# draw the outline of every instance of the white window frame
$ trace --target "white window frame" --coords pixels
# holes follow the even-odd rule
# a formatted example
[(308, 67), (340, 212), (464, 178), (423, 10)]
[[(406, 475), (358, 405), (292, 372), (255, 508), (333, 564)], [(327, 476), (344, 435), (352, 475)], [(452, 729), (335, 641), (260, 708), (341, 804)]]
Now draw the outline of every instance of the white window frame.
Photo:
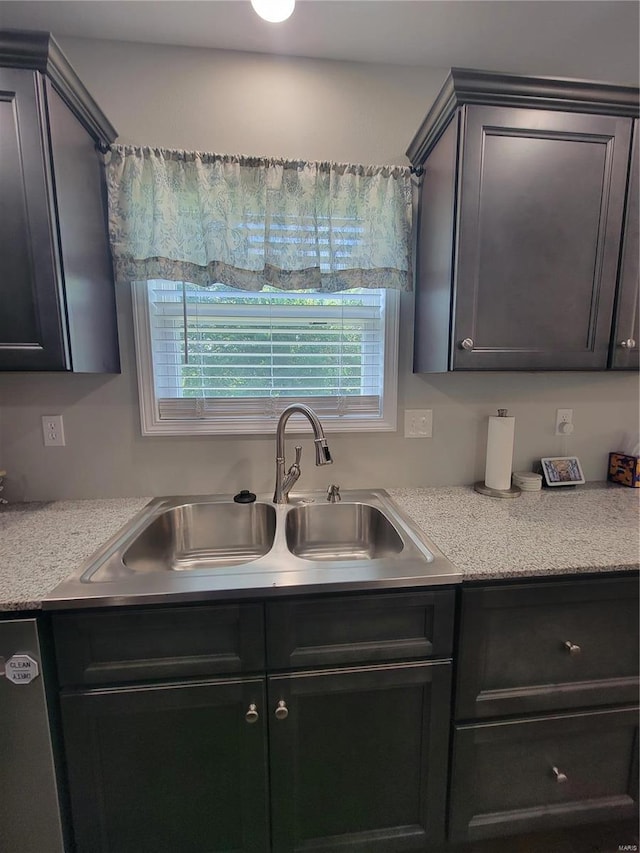
[[(280, 411), (292, 402), (305, 402), (313, 408), (322, 398), (286, 397), (269, 398), (267, 412), (246, 414), (229, 400), (224, 405), (219, 416), (208, 414), (200, 419), (161, 418), (155, 390), (150, 319), (146, 282), (132, 282), (133, 316), (142, 436), (171, 435), (210, 435), (275, 433)], [(397, 424), (397, 401), (400, 295), (398, 291), (391, 290), (385, 295), (384, 372), (381, 414), (376, 417), (347, 412), (338, 415), (319, 412), (325, 432), (362, 432), (395, 431)], [(305, 423), (302, 419), (299, 424), (306, 429)], [(296, 419), (291, 422), (295, 430)]]

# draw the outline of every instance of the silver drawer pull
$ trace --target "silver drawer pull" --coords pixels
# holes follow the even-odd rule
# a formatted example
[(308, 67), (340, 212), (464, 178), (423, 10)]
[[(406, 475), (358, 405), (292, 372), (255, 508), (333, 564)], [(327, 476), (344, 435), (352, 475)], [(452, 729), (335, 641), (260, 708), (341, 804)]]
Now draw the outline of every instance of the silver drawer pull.
[(289, 713), (288, 709), (284, 700), (279, 700), (278, 705), (275, 711), (275, 717), (279, 720), (283, 720), (287, 718)]
[(252, 724), (258, 721), (259, 717), (256, 704), (251, 703), (245, 715), (245, 719), (247, 723)]
[(560, 784), (567, 782), (567, 776), (558, 769), (555, 765), (552, 769), (556, 782)]
[(620, 341), (620, 347), (625, 348), (633, 349), (636, 345), (636, 341), (634, 339), (630, 338), (625, 340)]
[(472, 339), (468, 338), (464, 338), (459, 344), (460, 348), (466, 351), (472, 351), (474, 347), (474, 343)]
[(570, 655), (574, 656), (581, 653), (581, 648), (580, 646), (569, 641), (564, 642), (564, 647), (566, 648)]

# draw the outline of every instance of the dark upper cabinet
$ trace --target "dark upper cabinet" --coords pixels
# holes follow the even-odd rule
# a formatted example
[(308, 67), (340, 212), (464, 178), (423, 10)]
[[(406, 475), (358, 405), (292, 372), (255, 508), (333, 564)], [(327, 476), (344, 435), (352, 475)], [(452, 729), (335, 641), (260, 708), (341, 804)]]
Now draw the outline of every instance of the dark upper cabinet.
[(103, 170), (98, 149), (114, 141), (116, 134), (48, 34), (0, 30), (0, 369), (89, 372), (119, 372), (119, 360), (114, 287), (107, 233)]
[(414, 166), (422, 168), (419, 208), (414, 369), (417, 373), (456, 370), (597, 370), (607, 368), (628, 177), (632, 116), (637, 113), (638, 90), (626, 87), (524, 78), (454, 69), (434, 106), (407, 152)]
[(610, 366), (615, 369), (638, 369), (640, 362), (639, 340), (640, 336), (639, 309), (640, 294), (639, 257), (640, 251), (639, 238), (640, 224), (639, 159), (640, 155), (638, 137), (640, 130), (637, 119), (634, 126), (622, 254), (620, 272), (619, 288), (611, 346), (611, 357)]

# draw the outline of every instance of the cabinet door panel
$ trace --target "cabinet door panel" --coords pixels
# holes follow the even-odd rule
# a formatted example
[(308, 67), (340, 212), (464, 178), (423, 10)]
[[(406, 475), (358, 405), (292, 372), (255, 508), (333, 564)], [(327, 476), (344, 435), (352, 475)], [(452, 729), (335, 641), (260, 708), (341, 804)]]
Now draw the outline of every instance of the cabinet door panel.
[(619, 818), (633, 818), (637, 813), (637, 708), (456, 727), (455, 732), (451, 791), (450, 841), (465, 841)]
[[(355, 851), (362, 853), (395, 853), (399, 851), (423, 851), (427, 843), (443, 839), (448, 737), (450, 663), (437, 663), (376, 667), (273, 677), (269, 678), (269, 696), (273, 841), (273, 853)], [(276, 719), (274, 711), (282, 700), (289, 710), (286, 719)]]
[(454, 591), (437, 592), (364, 596), (338, 596), (316, 600), (267, 603), (267, 654), (269, 669), (309, 668), (327, 665), (334, 666), (433, 657), (451, 656), (453, 636)]
[[(453, 366), (458, 369), (605, 369), (607, 362), (624, 201), (631, 123), (628, 119), (545, 111), (473, 106), (465, 108), (459, 226), (458, 261), (455, 286), (455, 332), (453, 344)], [(473, 340), (473, 349), (463, 350), (459, 343), (466, 338)]]
[(457, 719), (484, 718), (498, 715), (634, 702), (638, 692), (638, 578), (622, 578), (613, 580), (556, 582), (464, 590), (458, 660)]
[(121, 683), (164, 678), (202, 677), (253, 672), (264, 670), (264, 625), (262, 604), (223, 605), (145, 608), (93, 613), (69, 613), (55, 614), (52, 619), (57, 655), (59, 681), (64, 686), (73, 686)]
[(634, 123), (633, 140), (622, 254), (618, 298), (616, 309), (616, 318), (612, 336), (611, 367), (619, 369), (637, 369), (640, 363), (640, 275), (639, 271), (640, 259), (640, 163), (639, 123), (637, 119)]
[(59, 288), (58, 254), (50, 224), (53, 201), (48, 167), (48, 142), (42, 130), (43, 114), (40, 74), (0, 67), (0, 220), (2, 224), (0, 231), (0, 369), (66, 369), (69, 364), (63, 333), (64, 314)]
[[(268, 846), (264, 682), (261, 678), (220, 682), (171, 684), (153, 687), (108, 690), (62, 695), (61, 702), (74, 830), (78, 853), (266, 853)], [(255, 704), (260, 718), (250, 725), (244, 718), (250, 704)]]

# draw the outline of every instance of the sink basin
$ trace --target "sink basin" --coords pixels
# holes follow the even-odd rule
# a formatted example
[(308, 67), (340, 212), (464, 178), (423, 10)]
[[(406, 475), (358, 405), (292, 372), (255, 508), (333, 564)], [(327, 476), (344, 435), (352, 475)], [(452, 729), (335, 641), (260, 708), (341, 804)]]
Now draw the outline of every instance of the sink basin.
[(189, 503), (168, 509), (156, 517), (138, 535), (122, 555), (122, 561), (126, 567), (135, 572), (180, 571), (232, 566), (249, 563), (260, 558), (271, 549), (275, 535), (276, 517), (274, 507), (264, 503), (242, 504), (231, 502)]
[(113, 606), (128, 603), (158, 603), (279, 595), (289, 592), (325, 592), (460, 582), (460, 574), (440, 551), (395, 505), (383, 490), (346, 490), (340, 503), (328, 503), (324, 491), (292, 495), (289, 505), (274, 505), (269, 494), (260, 495), (253, 504), (235, 504), (231, 495), (199, 495), (158, 497), (150, 502), (76, 571), (47, 596), (47, 607)]
[(379, 509), (368, 504), (355, 502), (354, 503), (316, 504), (298, 506), (289, 512), (286, 519), (286, 540), (289, 550), (298, 558), (314, 561), (358, 560), (370, 560), (399, 554), (403, 549), (402, 539), (393, 525)]

